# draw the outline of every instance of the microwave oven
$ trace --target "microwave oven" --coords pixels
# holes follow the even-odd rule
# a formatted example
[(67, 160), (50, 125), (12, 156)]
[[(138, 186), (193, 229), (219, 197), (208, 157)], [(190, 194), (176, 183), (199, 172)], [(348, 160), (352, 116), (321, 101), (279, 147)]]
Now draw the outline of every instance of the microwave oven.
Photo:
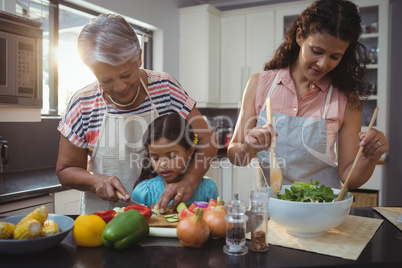
[(42, 108), (42, 40), (43, 32), (40, 23), (27, 18), (18, 16), (4, 11), (0, 11), (0, 107), (15, 107), (38, 108)]

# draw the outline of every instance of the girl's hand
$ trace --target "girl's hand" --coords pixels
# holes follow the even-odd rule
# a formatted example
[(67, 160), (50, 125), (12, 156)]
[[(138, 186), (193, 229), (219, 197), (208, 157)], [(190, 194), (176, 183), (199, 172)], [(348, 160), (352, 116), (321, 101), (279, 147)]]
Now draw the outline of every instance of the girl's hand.
[(185, 202), (190, 199), (194, 192), (197, 185), (193, 185), (186, 180), (182, 180), (176, 183), (171, 183), (167, 184), (165, 189), (159, 199), (154, 208), (159, 209), (161, 213), (165, 213), (165, 210), (169, 202), (173, 199), (173, 203), (170, 207), (169, 213), (173, 213), (177, 205), (181, 202)]
[(107, 201), (117, 202), (119, 199), (116, 194), (116, 191), (120, 192), (123, 196), (125, 198), (128, 200), (130, 199), (130, 195), (129, 194), (120, 181), (116, 176), (107, 176), (99, 175), (104, 178), (98, 178), (96, 179), (95, 190), (96, 194), (101, 198)]
[(269, 124), (251, 129), (245, 138), (244, 143), (242, 147), (242, 151), (251, 155), (252, 156), (263, 150), (268, 150), (269, 147), (271, 143), (271, 139), (276, 140), (278, 135), (271, 124)]
[(379, 160), (383, 154), (387, 152), (389, 149), (389, 145), (388, 141), (383, 132), (379, 131), (376, 129), (372, 128), (367, 134), (365, 137), (365, 132), (360, 132), (359, 135), (359, 144), (360, 146), (364, 146), (363, 152), (362, 153), (364, 158), (368, 158), (376, 160)]

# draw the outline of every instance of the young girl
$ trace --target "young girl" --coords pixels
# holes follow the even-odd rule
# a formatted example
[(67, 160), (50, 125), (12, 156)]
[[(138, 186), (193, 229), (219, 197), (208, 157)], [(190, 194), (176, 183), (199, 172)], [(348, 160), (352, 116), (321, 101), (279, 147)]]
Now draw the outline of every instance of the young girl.
[[(132, 200), (144, 205), (148, 206), (156, 203), (164, 190), (167, 184), (180, 181), (188, 166), (191, 161), (197, 142), (197, 135), (193, 132), (190, 124), (177, 113), (172, 113), (157, 118), (150, 124), (144, 136), (144, 144), (147, 149), (148, 156), (147, 158), (151, 164), (145, 162), (142, 173), (138, 181), (138, 185), (134, 189), (132, 195)], [(204, 177), (198, 185), (192, 196), (187, 202), (188, 203), (195, 201), (203, 201), (207, 202), (212, 198), (217, 200), (218, 194), (218, 190), (216, 184), (212, 179)]]

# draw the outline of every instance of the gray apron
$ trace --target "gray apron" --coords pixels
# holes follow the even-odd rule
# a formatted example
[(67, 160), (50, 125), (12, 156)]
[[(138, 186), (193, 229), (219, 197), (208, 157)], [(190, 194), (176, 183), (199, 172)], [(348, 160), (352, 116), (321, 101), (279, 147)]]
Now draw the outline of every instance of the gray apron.
[[(328, 109), (333, 88), (331, 84), (326, 97), (325, 107), (322, 118), (304, 117), (300, 117), (277, 113), (273, 113), (273, 126), (278, 134), (278, 138), (275, 145), (275, 150), (279, 165), (283, 175), (283, 185), (289, 185), (296, 181), (309, 183), (311, 178), (314, 183), (317, 179), (321, 184), (334, 188), (340, 188), (341, 184), (338, 175), (337, 167), (332, 158), (328, 144), (326, 120), (325, 120)], [(257, 153), (260, 165), (268, 182), (270, 177), (269, 162), (269, 150), (264, 150)], [(257, 127), (262, 126), (267, 124), (266, 109), (266, 104), (264, 104), (259, 114), (257, 122)], [(265, 180), (259, 175), (256, 182), (258, 188), (262, 188), (266, 187)], [(277, 82), (279, 71), (270, 89), (267, 98), (270, 98), (274, 91)]]
[[(125, 188), (131, 194), (132, 189), (142, 170), (142, 160), (145, 153), (145, 148), (142, 141), (143, 135), (151, 122), (159, 116), (155, 106), (149, 94), (146, 86), (141, 78), (141, 83), (150, 100), (153, 110), (141, 114), (121, 115), (110, 114), (107, 107), (102, 123), (101, 129), (88, 164), (88, 170), (100, 174), (118, 177)], [(102, 211), (112, 209), (117, 206), (127, 206), (127, 204), (122, 202), (116, 203), (104, 200), (99, 197), (93, 191), (83, 191), (81, 197), (80, 214), (90, 214), (98, 211)]]

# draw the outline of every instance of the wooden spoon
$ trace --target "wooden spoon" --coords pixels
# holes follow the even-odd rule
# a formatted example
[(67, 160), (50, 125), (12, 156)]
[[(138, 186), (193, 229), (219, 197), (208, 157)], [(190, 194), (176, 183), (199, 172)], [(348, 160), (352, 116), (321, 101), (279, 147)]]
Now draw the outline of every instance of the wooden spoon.
[[(356, 156), (352, 166), (343, 185), (343, 186), (336, 199), (336, 201), (341, 201), (349, 183), (349, 181), (354, 170), (359, 160), (363, 150), (364, 146), (360, 146), (359, 150)], [(376, 107), (373, 113), (371, 120), (367, 129), (365, 133), (366, 136), (369, 131), (370, 131), (373, 125), (378, 113), (379, 107)]]
[[(275, 143), (271, 136), (270, 153), (270, 180), (271, 188), (275, 194), (278, 194), (282, 187), (282, 182), (283, 180), (282, 173), (277, 160), (275, 150)], [(272, 108), (271, 98), (268, 98), (266, 103), (267, 119), (267, 123), (271, 124), (273, 123)]]

